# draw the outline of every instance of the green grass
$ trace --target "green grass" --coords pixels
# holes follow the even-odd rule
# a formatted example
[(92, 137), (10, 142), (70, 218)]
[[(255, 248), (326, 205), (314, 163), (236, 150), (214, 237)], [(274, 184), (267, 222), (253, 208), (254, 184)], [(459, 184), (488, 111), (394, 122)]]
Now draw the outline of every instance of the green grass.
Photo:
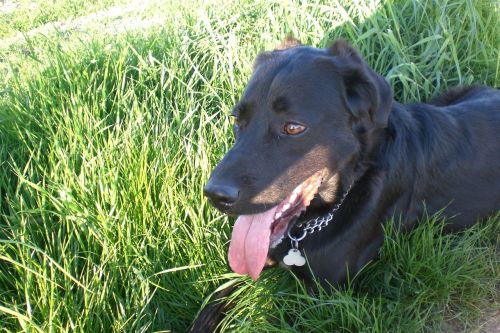
[[(438, 216), (408, 235), (395, 234), (388, 223), (387, 238), (380, 258), (355, 277), (356, 285), (334, 293), (307, 294), (301, 282), (282, 270), (267, 271), (257, 282), (228, 273), (226, 254), (232, 220), (214, 211), (203, 197), (202, 188), (211, 170), (231, 144), (229, 111), (245, 85), (258, 51), (271, 48), (290, 33), (308, 44), (323, 47), (339, 36), (352, 41), (373, 67), (388, 79), (399, 102), (423, 101), (455, 84), (479, 83), (500, 86), (500, 12), (491, 1), (388, 1), (383, 6), (347, 5), (348, 1), (332, 6), (329, 2), (237, 1), (229, 4), (214, 0), (209, 2), (160, 3), (152, 9), (164, 11), (164, 21), (158, 26), (108, 36), (74, 32), (68, 35), (46, 34), (0, 49), (0, 259), (0, 325), (3, 331), (82, 332), (185, 330), (207, 296), (222, 284), (243, 280), (238, 303), (223, 323), (226, 330), (253, 332), (287, 331), (292, 332), (428, 332), (449, 330), (450, 322), (464, 332), (474, 330), (484, 308), (499, 308), (498, 278), (500, 274), (498, 247), (500, 214), (462, 234), (442, 235)], [(69, 16), (83, 13), (68, 1), (61, 3)], [(8, 32), (19, 27), (8, 22)], [(21, 26), (31, 28), (28, 18)]]
[(45, 24), (77, 17), (83, 15), (108, 7), (113, 4), (124, 2), (117, 0), (107, 0), (103, 1), (89, 0), (74, 0), (70, 1), (64, 0), (40, 1), (31, 1), (27, 0), (15, 1), (6, 0), (3, 4), (4, 9), (0, 11), (0, 38), (11, 36), (19, 32), (26, 32), (32, 29), (37, 28)]

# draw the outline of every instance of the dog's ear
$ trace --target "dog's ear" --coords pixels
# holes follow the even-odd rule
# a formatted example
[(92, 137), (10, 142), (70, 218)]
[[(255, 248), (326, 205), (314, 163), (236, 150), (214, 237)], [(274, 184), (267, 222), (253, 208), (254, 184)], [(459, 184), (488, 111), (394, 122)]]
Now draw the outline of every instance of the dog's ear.
[(383, 77), (371, 70), (356, 50), (350, 44), (343, 40), (338, 40), (328, 50), (333, 59), (335, 71), (342, 77), (345, 89), (344, 93), (347, 106), (354, 117), (358, 119), (362, 119), (368, 117), (376, 128), (382, 128), (386, 127), (393, 100), (392, 92), (390, 87)]

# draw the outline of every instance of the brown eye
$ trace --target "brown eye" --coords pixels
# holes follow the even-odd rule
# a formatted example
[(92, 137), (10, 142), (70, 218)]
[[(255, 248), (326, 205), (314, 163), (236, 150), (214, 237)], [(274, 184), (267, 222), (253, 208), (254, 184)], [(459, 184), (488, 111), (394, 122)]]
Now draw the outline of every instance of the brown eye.
[(283, 132), (288, 135), (297, 135), (305, 131), (306, 127), (297, 123), (289, 122), (284, 125)]

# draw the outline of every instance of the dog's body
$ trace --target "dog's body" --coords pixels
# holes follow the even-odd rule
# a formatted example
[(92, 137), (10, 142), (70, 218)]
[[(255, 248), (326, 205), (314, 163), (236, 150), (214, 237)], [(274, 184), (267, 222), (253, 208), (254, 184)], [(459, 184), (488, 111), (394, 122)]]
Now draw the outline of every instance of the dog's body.
[[(362, 176), (358, 178), (346, 201), (341, 207), (330, 230), (311, 235), (301, 242), (313, 274), (327, 285), (344, 281), (348, 269), (352, 275), (377, 255), (383, 240), (382, 224), (391, 217), (400, 221), (404, 230), (412, 229), (419, 218), (425, 213), (430, 215), (442, 210), (444, 215), (451, 217), (445, 227), (446, 231), (457, 230), (469, 226), (500, 209), (500, 92), (483, 87), (471, 87), (461, 90), (464, 94), (449, 104), (439, 107), (426, 104), (400, 105), (394, 103), (382, 139), (376, 146)], [(309, 281), (312, 274), (307, 267), (293, 267), (297, 274)], [(286, 254), (286, 247), (270, 254), (277, 261)]]
[[(262, 241), (268, 248), (266, 262), (282, 263), (292, 245), (286, 234), (302, 234), (299, 222), (327, 214), (346, 195), (331, 222), (320, 231), (309, 234), (298, 243), (298, 248), (307, 259), (307, 265), (288, 267), (310, 284), (313, 274), (324, 286), (341, 284), (349, 274), (354, 274), (376, 256), (383, 242), (383, 222), (392, 217), (399, 221), (403, 230), (411, 230), (422, 213), (432, 214), (441, 210), (449, 219), (445, 229), (454, 230), (464, 228), (500, 209), (500, 91), (480, 86), (457, 88), (426, 104), (401, 105), (393, 101), (390, 87), (383, 78), (371, 70), (352, 47), (340, 40), (327, 50), (301, 46), (265, 53), (258, 58), (255, 71), (236, 110), (237, 123), (235, 144), (214, 171), (205, 189), (207, 195), (216, 207), (229, 214), (243, 215), (236, 223), (230, 250), (230, 263), (234, 270), (257, 278), (262, 268)], [(314, 199), (302, 190), (307, 180), (318, 181)], [(288, 202), (296, 204), (298, 208), (289, 208)], [(281, 212), (292, 217), (283, 218)]]

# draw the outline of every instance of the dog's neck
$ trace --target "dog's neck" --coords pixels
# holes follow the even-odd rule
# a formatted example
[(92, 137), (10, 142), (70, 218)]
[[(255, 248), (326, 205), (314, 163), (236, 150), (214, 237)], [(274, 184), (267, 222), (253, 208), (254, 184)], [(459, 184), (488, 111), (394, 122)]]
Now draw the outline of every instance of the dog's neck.
[[(371, 153), (370, 161), (379, 171), (383, 172), (387, 186), (404, 186), (405, 190), (416, 181), (420, 181), (420, 178), (429, 179), (427, 172), (435, 169), (438, 164), (449, 161), (452, 152), (463, 150), (464, 142), (458, 135), (465, 135), (456, 121), (452, 120), (450, 115), (439, 108), (428, 104), (420, 104), (417, 111), (411, 104), (403, 106), (398, 103), (394, 102), (388, 121), (388, 125), (378, 139), (378, 143)], [(409, 180), (413, 183), (402, 183), (403, 179)]]
[[(462, 132), (457, 122), (450, 119), (450, 115), (438, 107), (427, 104), (418, 104), (418, 109), (413, 105), (403, 105), (394, 101), (386, 128), (374, 134), (376, 143), (371, 150), (366, 153), (366, 158), (358, 164), (365, 166), (363, 171), (370, 176), (371, 182), (376, 182), (384, 194), (377, 205), (382, 210), (376, 214), (382, 219), (387, 219), (392, 217), (403, 218), (402, 225), (409, 229), (413, 228), (415, 220), (423, 211), (422, 201), (426, 200), (425, 196), (433, 192), (428, 189), (433, 186), (433, 182), (445, 183), (447, 175), (436, 175), (434, 170), (441, 170), (443, 164), (453, 163), (452, 156), (460, 156), (460, 151), (464, 149), (464, 143), (458, 135)], [(399, 216), (404, 212), (404, 216)]]

